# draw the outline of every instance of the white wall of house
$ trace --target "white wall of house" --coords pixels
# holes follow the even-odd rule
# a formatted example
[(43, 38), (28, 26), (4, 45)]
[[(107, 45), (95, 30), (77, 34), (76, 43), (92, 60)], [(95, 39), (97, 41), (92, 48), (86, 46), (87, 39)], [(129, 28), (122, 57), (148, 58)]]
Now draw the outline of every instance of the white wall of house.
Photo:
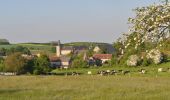
[(69, 66), (70, 63), (68, 62), (61, 62), (61, 65), (64, 66)]
[(101, 59), (103, 64), (104, 63), (107, 61), (110, 61), (112, 59)]
[(71, 53), (73, 51), (71, 50), (61, 50), (61, 54), (63, 55), (67, 55)]

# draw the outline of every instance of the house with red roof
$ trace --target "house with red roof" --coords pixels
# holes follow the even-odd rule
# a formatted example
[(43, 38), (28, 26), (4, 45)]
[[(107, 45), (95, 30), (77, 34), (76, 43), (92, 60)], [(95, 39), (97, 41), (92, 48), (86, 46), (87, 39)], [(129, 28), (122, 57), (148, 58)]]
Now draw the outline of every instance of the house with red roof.
[(105, 61), (110, 61), (112, 58), (112, 54), (94, 54), (93, 57), (93, 59), (100, 59), (102, 62), (103, 63), (107, 62)]

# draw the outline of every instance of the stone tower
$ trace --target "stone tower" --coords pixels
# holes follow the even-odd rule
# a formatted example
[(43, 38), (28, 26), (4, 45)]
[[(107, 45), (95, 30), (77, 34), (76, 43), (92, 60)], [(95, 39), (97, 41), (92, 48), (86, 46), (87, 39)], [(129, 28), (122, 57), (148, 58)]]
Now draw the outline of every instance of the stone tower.
[(60, 57), (61, 55), (61, 47), (60, 40), (58, 40), (58, 45), (56, 47), (56, 53), (57, 57)]

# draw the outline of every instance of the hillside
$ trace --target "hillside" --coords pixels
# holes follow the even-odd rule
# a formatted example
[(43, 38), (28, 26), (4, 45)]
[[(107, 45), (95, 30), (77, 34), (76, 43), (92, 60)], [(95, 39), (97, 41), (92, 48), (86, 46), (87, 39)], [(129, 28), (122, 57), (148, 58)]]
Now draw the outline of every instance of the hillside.
[(8, 40), (6, 39), (0, 39), (0, 45), (6, 45), (10, 44)]
[[(7, 45), (7, 44), (0, 45), (0, 48), (4, 48), (8, 49), (13, 48), (17, 46), (21, 46), (26, 47), (34, 54), (41, 52), (45, 52), (49, 54), (54, 53), (54, 51), (53, 53), (55, 47), (54, 46), (54, 45), (49, 42), (50, 43), (26, 43), (10, 44)], [(93, 47), (95, 46), (99, 46), (103, 48), (103, 47), (108, 48), (111, 52), (112, 46), (112, 45), (107, 43), (103, 43), (91, 42), (72, 42), (70, 43), (65, 43), (61, 45), (66, 46), (84, 46), (88, 47), (93, 46)]]
[[(89, 46), (94, 45), (92, 46), (101, 45), (108, 45), (109, 43), (95, 42), (72, 42), (70, 43), (66, 43), (63, 45), (68, 46)], [(111, 44), (110, 43), (110, 45), (111, 45)]]

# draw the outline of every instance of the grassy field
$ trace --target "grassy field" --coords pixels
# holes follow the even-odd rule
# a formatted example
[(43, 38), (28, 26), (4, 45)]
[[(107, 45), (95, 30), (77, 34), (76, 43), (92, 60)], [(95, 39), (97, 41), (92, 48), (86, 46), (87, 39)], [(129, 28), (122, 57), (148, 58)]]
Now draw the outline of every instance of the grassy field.
[(3, 76), (0, 77), (0, 100), (169, 100), (170, 98), (170, 81), (169, 77), (139, 77), (132, 76), (134, 77), (128, 76), (99, 76), (95, 75), (91, 76), (84, 75), (82, 76), (29, 76), (15, 76), (11, 77)]
[(18, 44), (4, 45), (0, 45), (0, 48), (4, 48), (9, 49), (13, 47), (20, 46), (26, 47), (34, 54), (41, 52), (51, 53), (52, 51), (51, 52), (52, 46), (48, 45), (38, 44), (25, 44), (21, 43), (23, 44)]

